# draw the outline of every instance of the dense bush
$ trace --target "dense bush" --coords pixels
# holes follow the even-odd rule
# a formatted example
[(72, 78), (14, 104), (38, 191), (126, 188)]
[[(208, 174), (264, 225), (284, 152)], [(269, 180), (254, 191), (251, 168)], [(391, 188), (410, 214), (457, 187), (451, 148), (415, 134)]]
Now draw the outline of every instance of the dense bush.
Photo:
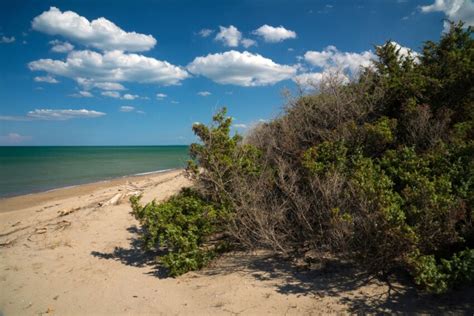
[[(317, 93), (292, 98), (280, 117), (256, 127), (243, 138), (238, 135), (230, 136), (231, 120), (223, 109), (214, 118), (214, 124), (208, 127), (201, 124), (192, 127), (202, 143), (192, 145), (188, 172), (202, 201), (217, 211), (219, 219), (210, 231), (204, 224), (202, 233), (208, 236), (218, 230), (226, 231), (227, 240), (251, 248), (264, 247), (295, 256), (303, 256), (308, 251), (352, 260), (372, 273), (387, 272), (400, 267), (411, 273), (415, 282), (429, 291), (440, 293), (454, 286), (474, 280), (473, 186), (474, 182), (474, 42), (471, 28), (465, 29), (461, 23), (451, 25), (451, 29), (438, 43), (426, 42), (420, 55), (403, 55), (391, 41), (376, 48), (377, 58), (373, 67), (362, 70), (358, 79), (348, 84), (330, 78), (317, 87)], [(171, 200), (160, 206), (153, 204), (135, 212), (144, 224), (152, 245), (157, 241), (151, 219), (165, 226), (176, 221), (160, 214), (170, 206)], [(188, 249), (177, 245), (167, 232), (159, 241), (172, 249)], [(181, 204), (172, 202), (173, 212), (180, 213)], [(201, 249), (202, 243), (196, 242), (190, 252)], [(187, 227), (179, 223), (181, 232)]]
[(160, 204), (153, 201), (142, 208), (139, 202), (141, 197), (135, 196), (131, 198), (131, 202), (134, 216), (138, 219), (144, 231), (143, 240), (147, 249), (162, 248), (168, 252), (159, 258), (172, 276), (179, 275), (191, 270), (197, 270), (206, 265), (219, 249), (220, 244), (211, 244), (209, 238), (219, 232), (220, 223), (226, 216), (225, 212), (206, 200), (202, 195), (191, 189), (185, 188), (177, 195)]

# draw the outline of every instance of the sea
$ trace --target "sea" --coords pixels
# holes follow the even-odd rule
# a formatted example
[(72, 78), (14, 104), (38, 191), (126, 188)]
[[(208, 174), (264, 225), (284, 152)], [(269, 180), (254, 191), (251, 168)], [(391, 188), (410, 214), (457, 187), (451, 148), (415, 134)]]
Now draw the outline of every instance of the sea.
[(189, 157), (188, 152), (189, 146), (73, 146), (69, 147), (63, 146), (37, 146), (27, 147), (14, 146), (10, 147), (0, 147), (0, 198), (46, 191), (59, 188), (89, 183), (132, 175), (138, 175), (175, 169), (184, 167)]

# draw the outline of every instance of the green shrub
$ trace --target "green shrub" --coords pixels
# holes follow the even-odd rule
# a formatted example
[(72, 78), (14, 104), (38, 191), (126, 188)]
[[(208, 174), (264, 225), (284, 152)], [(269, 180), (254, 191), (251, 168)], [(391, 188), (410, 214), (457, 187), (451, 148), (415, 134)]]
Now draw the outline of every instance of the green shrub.
[(206, 200), (194, 190), (185, 188), (178, 194), (159, 204), (154, 201), (142, 207), (139, 202), (141, 197), (132, 197), (131, 202), (134, 216), (138, 219), (143, 229), (142, 238), (147, 249), (163, 248), (168, 252), (159, 259), (169, 270), (171, 276), (179, 275), (191, 270), (197, 270), (206, 265), (215, 255), (216, 247), (205, 247), (207, 240), (222, 229), (221, 223), (225, 220), (226, 212)]
[(412, 257), (412, 264), (414, 269), (415, 281), (417, 284), (422, 286), (431, 292), (439, 294), (444, 292), (456, 285), (460, 285), (474, 281), (474, 249), (467, 249), (453, 254), (451, 258), (449, 259), (442, 258), (437, 261), (434, 255), (416, 256)]
[(389, 272), (393, 268), (401, 268), (411, 273), (414, 281), (427, 291), (442, 293), (457, 285), (473, 282), (474, 250), (474, 44), (471, 27), (466, 28), (460, 23), (451, 26), (438, 43), (426, 42), (420, 55), (403, 56), (392, 42), (376, 47), (377, 57), (374, 68), (365, 69), (357, 80), (346, 85), (330, 81), (323, 83), (316, 94), (302, 96), (292, 101), (279, 117), (254, 129), (244, 138), (237, 134), (230, 136), (232, 120), (224, 109), (216, 114), (211, 125), (196, 124), (192, 127), (201, 142), (191, 145), (188, 174), (194, 181), (194, 189), (185, 191), (161, 204), (151, 203), (141, 208), (136, 197), (132, 199), (133, 210), (144, 230), (144, 240), (149, 248), (166, 247), (169, 253), (161, 258), (173, 276), (203, 266), (215, 255), (215, 248), (206, 247), (206, 240), (218, 232), (225, 232), (229, 240), (250, 248), (267, 247), (283, 253), (298, 256), (310, 251), (351, 260), (372, 273)]

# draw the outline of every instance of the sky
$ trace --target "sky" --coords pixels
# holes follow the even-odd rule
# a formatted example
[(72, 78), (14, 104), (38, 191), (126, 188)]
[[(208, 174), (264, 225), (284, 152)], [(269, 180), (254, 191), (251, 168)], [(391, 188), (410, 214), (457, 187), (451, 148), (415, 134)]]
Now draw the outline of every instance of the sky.
[(416, 55), (425, 40), (437, 41), (446, 27), (445, 19), (462, 20), (468, 25), (474, 25), (474, 5), (472, 0), (429, 0), (305, 1), (301, 0), (209, 1), (135, 1), (105, 0), (38, 1), (2, 0), (0, 6), (0, 145), (161, 145), (188, 144), (197, 140), (192, 131), (192, 125), (197, 122), (209, 123), (213, 113), (225, 105), (234, 120), (233, 130), (244, 134), (250, 127), (280, 115), (286, 102), (282, 92), (286, 89), (296, 93), (298, 85), (306, 90), (337, 70), (344, 82), (356, 78), (361, 66), (369, 66), (374, 57), (374, 46), (390, 40), (398, 44), (401, 53)]

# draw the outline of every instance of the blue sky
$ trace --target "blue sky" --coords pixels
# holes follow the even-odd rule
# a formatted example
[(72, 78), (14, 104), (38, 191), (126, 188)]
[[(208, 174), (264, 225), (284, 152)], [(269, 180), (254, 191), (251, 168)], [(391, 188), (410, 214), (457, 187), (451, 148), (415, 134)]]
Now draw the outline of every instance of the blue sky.
[(373, 55), (373, 46), (389, 40), (395, 41), (404, 52), (419, 50), (423, 41), (438, 39), (444, 27), (443, 18), (462, 19), (473, 25), (474, 11), (472, 0), (368, 1), (146, 1), (5, 1), (0, 4), (0, 145), (133, 145), (188, 144), (195, 140), (191, 127), (194, 122), (209, 122), (211, 115), (220, 107), (227, 106), (235, 124), (234, 129), (243, 133), (254, 124), (278, 115), (285, 101), (280, 92), (285, 88), (296, 90), (296, 81), (305, 87), (310, 83), (316, 84), (329, 73), (338, 70), (345, 80), (356, 77), (359, 66), (368, 66)]

